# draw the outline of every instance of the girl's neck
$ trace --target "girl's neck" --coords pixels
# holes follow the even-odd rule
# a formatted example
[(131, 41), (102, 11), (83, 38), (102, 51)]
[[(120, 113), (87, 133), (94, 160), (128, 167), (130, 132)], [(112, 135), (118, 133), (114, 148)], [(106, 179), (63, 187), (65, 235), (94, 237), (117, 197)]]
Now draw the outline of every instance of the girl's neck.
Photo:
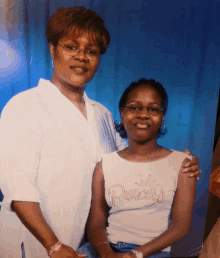
[(150, 162), (158, 160), (167, 157), (170, 153), (171, 155), (172, 151), (163, 147), (158, 145), (156, 140), (154, 143), (149, 144), (142, 144), (142, 145), (129, 142), (129, 144), (128, 148), (118, 152), (119, 156), (124, 159), (129, 161), (136, 162)]
[(153, 140), (151, 140), (151, 141), (144, 144), (140, 144), (133, 141), (129, 141), (129, 145), (127, 149), (127, 151), (130, 155), (141, 156), (146, 156), (151, 155), (155, 153), (160, 150), (161, 150), (162, 147), (157, 144), (157, 140), (155, 139)]

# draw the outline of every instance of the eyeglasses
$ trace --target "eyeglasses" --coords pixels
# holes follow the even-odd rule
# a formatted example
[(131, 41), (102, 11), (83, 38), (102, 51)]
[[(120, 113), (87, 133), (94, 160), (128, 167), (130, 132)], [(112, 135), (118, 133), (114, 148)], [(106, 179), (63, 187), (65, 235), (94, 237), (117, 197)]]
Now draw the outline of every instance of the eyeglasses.
[(149, 106), (144, 106), (136, 104), (129, 104), (125, 106), (130, 112), (134, 114), (139, 114), (145, 107), (149, 115), (156, 116), (160, 114), (163, 110), (161, 107)]
[(90, 48), (91, 47), (81, 50), (83, 49), (80, 49), (74, 45), (72, 44), (63, 45), (63, 46), (58, 43), (59, 46), (63, 48), (68, 55), (73, 56), (80, 52), (82, 50), (84, 54), (90, 57), (90, 58), (94, 58), (100, 55), (100, 53), (99, 49), (93, 48), (94, 47)]

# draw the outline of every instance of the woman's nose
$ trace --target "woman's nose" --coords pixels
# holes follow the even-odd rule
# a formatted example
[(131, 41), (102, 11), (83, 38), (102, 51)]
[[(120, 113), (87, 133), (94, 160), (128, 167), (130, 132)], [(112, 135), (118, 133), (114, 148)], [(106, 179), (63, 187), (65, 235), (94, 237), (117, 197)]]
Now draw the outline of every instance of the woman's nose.
[(84, 49), (78, 49), (74, 56), (74, 58), (75, 58), (82, 61), (85, 60), (86, 60), (86, 56), (85, 51)]

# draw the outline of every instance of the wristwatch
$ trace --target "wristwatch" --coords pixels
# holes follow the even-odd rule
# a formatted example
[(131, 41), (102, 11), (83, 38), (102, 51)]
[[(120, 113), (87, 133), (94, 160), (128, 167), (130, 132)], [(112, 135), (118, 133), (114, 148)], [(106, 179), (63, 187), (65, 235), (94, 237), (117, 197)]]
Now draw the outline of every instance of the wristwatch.
[(131, 253), (134, 253), (136, 256), (136, 258), (144, 258), (142, 253), (137, 251), (133, 249), (132, 251), (131, 249)]

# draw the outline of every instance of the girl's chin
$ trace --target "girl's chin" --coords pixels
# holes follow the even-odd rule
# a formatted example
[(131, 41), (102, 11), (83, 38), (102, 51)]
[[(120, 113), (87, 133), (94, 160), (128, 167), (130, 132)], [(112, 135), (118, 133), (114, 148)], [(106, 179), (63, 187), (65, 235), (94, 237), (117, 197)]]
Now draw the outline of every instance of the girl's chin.
[[(152, 141), (157, 141), (157, 137), (142, 136), (138, 136), (140, 137), (131, 137), (130, 139), (135, 142), (142, 145)], [(128, 139), (129, 141), (129, 136)]]

